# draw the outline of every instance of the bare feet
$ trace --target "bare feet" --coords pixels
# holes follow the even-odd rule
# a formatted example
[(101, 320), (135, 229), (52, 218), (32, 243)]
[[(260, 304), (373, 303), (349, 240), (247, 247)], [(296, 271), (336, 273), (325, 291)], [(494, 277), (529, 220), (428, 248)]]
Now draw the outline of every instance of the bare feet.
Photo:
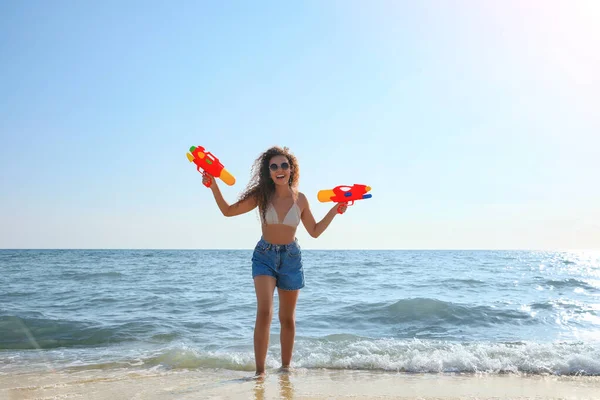
[(252, 379), (259, 380), (264, 379), (266, 376), (266, 372), (262, 371), (264, 372), (256, 372)]

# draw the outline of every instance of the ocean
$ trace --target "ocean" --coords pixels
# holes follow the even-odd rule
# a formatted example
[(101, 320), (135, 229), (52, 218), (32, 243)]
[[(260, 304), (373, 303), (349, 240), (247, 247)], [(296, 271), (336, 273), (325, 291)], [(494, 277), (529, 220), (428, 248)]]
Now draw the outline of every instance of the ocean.
[[(584, 375), (600, 376), (600, 252), (517, 251), (339, 251), (303, 250), (306, 286), (300, 293), (296, 314), (296, 342), (292, 364), (294, 368), (337, 370), (370, 370), (428, 374), (449, 373)], [(0, 250), (0, 374), (69, 370), (229, 370), (254, 372), (253, 333), (256, 306), (250, 264), (252, 250)], [(267, 366), (271, 369), (280, 367), (278, 300), (276, 291)]]

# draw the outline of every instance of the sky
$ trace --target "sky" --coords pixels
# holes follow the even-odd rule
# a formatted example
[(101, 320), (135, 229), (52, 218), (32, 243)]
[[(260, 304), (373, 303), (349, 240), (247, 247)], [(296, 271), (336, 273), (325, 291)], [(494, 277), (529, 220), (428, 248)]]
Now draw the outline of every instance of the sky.
[(271, 145), (288, 146), (300, 162), (300, 191), (307, 195), (316, 219), (320, 220), (333, 205), (317, 201), (317, 191), (354, 183), (371, 185), (373, 198), (357, 201), (316, 240), (300, 225), (297, 235), (303, 249), (600, 249), (600, 24), (600, 3), (593, 1), (408, 1), (196, 2), (127, 1), (79, 2), (3, 1), (0, 9), (0, 248), (251, 249), (261, 236), (257, 212), (225, 219), (195, 168), (184, 156), (191, 146), (204, 146), (237, 178), (234, 186), (219, 185), (227, 201), (234, 203), (248, 182), (253, 161)]

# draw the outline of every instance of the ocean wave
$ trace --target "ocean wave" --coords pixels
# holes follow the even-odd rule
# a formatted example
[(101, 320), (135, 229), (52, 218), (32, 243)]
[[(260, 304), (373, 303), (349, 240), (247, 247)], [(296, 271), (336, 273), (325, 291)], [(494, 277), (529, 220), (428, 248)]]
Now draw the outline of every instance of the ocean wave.
[[(325, 338), (304, 338), (296, 341), (293, 367), (311, 369), (333, 369), (376, 370), (412, 373), (476, 373), (499, 374), (564, 375), (600, 376), (600, 346), (581, 343), (538, 343), (534, 342), (496, 343), (481, 342), (463, 343), (436, 341), (360, 338), (352, 334)], [(254, 370), (254, 356), (252, 351), (204, 351), (189, 345), (180, 345), (144, 355), (139, 360), (130, 360), (122, 363), (148, 368), (183, 369), (212, 368), (249, 371)], [(267, 358), (267, 367), (275, 369), (280, 366), (279, 348), (275, 345), (270, 351)]]
[(467, 326), (481, 327), (496, 324), (521, 324), (534, 323), (530, 314), (517, 310), (503, 309), (490, 306), (474, 305), (466, 305), (429, 298), (412, 298), (398, 300), (392, 303), (361, 303), (341, 308), (336, 315), (331, 317), (341, 324), (347, 323), (361, 325), (367, 324), (388, 325), (405, 324)]
[(163, 342), (171, 337), (177, 337), (178, 333), (161, 331), (161, 327), (155, 324), (141, 321), (118, 324), (108, 326), (79, 321), (56, 320), (40, 317), (20, 317), (8, 315), (0, 316), (0, 350), (15, 350), (63, 348), (105, 346), (128, 342), (134, 342), (142, 340), (147, 336), (147, 340)]
[(77, 281), (91, 280), (96, 279), (107, 278), (111, 279), (116, 278), (120, 278), (125, 277), (125, 273), (115, 271), (99, 272), (88, 272), (70, 271), (66, 271), (61, 274), (60, 278), (67, 279), (71, 279)]
[(568, 279), (560, 280), (545, 280), (542, 284), (558, 289), (573, 289), (580, 288), (589, 291), (597, 291), (598, 288), (581, 280), (570, 278)]
[(376, 340), (355, 339), (335, 342), (323, 341), (311, 344), (310, 349), (304, 348), (298, 361), (302, 366), (317, 368), (366, 369), (392, 370), (401, 372), (422, 373), (461, 372), (474, 373), (478, 372), (491, 373), (515, 373), (573, 375), (600, 375), (600, 347), (581, 343), (539, 343), (531, 342), (509, 343), (496, 343), (478, 342), (465, 344), (455, 342), (385, 339)]
[(466, 287), (471, 288), (478, 288), (489, 284), (481, 280), (473, 279), (468, 279), (450, 278), (452, 279), (447, 279), (441, 282), (442, 285), (451, 287), (456, 288), (462, 288)]

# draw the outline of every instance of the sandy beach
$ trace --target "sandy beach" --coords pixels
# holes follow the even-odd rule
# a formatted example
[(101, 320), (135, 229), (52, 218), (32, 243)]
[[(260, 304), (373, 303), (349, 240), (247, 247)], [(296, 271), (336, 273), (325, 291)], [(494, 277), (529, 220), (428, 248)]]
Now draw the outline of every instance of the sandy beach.
[(12, 400), (41, 399), (251, 399), (259, 400), (274, 399), (492, 399), (596, 399), (600, 397), (600, 377), (578, 377), (465, 374), (409, 374), (386, 372), (343, 370), (298, 369), (290, 372), (271, 371), (263, 380), (249, 379), (249, 373), (244, 371), (218, 370), (140, 371), (124, 370), (94, 370), (15, 374), (0, 376), (0, 398)]

